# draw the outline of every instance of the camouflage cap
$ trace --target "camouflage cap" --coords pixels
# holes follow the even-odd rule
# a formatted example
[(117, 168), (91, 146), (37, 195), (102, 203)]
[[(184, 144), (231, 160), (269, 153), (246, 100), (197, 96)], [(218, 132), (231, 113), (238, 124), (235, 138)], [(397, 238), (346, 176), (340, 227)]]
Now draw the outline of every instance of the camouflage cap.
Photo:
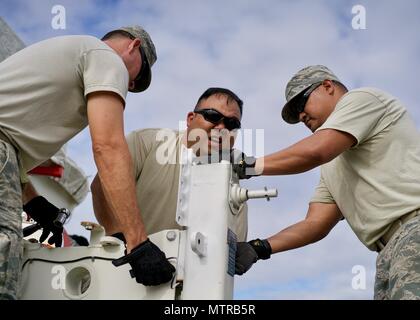
[(287, 101), (282, 110), (282, 118), (287, 122), (291, 124), (299, 123), (299, 114), (293, 111), (292, 105), (296, 102), (295, 98), (302, 92), (309, 87), (314, 84), (326, 80), (331, 80), (336, 81), (341, 83), (341, 81), (336, 77), (334, 73), (325, 66), (321, 65), (313, 65), (304, 68), (297, 72), (291, 79), (287, 84), (285, 92), (286, 100)]
[(150, 36), (141, 26), (137, 25), (122, 27), (116, 30), (121, 30), (126, 32), (133, 36), (141, 40), (141, 47), (143, 51), (146, 58), (147, 62), (142, 61), (142, 68), (145, 67), (140, 78), (135, 80), (135, 88), (130, 90), (132, 92), (141, 92), (147, 89), (151, 82), (151, 78), (152, 74), (150, 69), (157, 59), (157, 56), (154, 44)]

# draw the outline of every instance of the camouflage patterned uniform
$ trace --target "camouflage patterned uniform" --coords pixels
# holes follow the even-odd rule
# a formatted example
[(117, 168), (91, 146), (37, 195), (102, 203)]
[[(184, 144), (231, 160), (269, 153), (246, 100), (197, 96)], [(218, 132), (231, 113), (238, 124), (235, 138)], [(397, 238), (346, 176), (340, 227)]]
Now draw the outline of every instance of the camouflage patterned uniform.
[[(395, 232), (390, 240), (378, 255), (376, 265), (377, 269), (374, 294), (374, 299), (412, 299), (420, 300), (420, 216), (418, 215), (407, 221)], [(294, 124), (300, 122), (299, 115), (303, 110), (299, 111), (302, 105), (299, 96), (305, 91), (310, 93), (321, 82), (326, 79), (341, 83), (331, 70), (324, 66), (320, 65), (315, 65), (304, 68), (294, 75), (292, 79), (287, 83), (285, 94), (287, 101), (282, 110), (282, 117), (287, 123)], [(414, 201), (407, 205), (411, 210), (418, 205), (418, 196), (406, 197)], [(320, 202), (333, 203), (327, 196), (333, 197), (329, 194), (323, 198), (319, 195), (315, 202)], [(343, 129), (343, 125), (333, 124), (332, 128), (338, 130)], [(411, 156), (413, 154), (418, 154), (418, 148), (409, 155), (409, 159), (419, 159)], [(418, 167), (418, 163), (411, 162), (411, 165)], [(406, 143), (412, 140), (404, 140), (401, 144)], [(383, 210), (378, 217), (382, 219)], [(410, 190), (416, 196), (418, 192)], [(374, 216), (372, 216), (367, 219), (372, 221)], [(351, 134), (353, 133), (347, 130), (342, 130)], [(398, 121), (401, 121), (402, 117), (398, 117)], [(368, 108), (368, 103), (363, 105)], [(387, 188), (387, 194), (391, 194)], [(383, 114), (382, 118), (386, 118)], [(413, 179), (409, 182), (417, 180)], [(399, 106), (401, 111), (402, 106)], [(419, 185), (414, 185), (418, 188)], [(345, 218), (349, 221), (348, 217)]]
[(379, 254), (376, 263), (376, 274), (374, 294), (375, 299), (383, 300), (392, 299), (399, 300), (403, 299), (410, 300), (420, 300), (420, 216), (418, 215), (408, 221), (401, 227), (399, 231), (395, 233), (389, 242)]
[(22, 201), (22, 195), (20, 180), (19, 170), (16, 153), (13, 147), (0, 139), (0, 299), (17, 299), (20, 282), (20, 272), (23, 248), (22, 243), (22, 229), (21, 225)]

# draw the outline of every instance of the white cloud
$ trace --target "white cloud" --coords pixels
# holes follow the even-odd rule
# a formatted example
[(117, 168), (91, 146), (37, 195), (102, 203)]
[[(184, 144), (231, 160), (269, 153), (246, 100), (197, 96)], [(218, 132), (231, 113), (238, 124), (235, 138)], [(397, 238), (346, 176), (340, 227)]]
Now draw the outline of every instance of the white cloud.
[[(68, 29), (63, 33), (51, 29), (50, 25), (52, 1), (5, 1), (4, 17), (27, 43), (62, 34), (72, 33), (86, 33), (100, 36), (112, 28), (133, 23), (142, 24), (150, 32), (157, 47), (158, 59), (153, 69), (152, 87), (144, 93), (129, 96), (126, 111), (126, 131), (147, 127), (176, 127), (194, 105), (198, 96), (209, 86), (221, 86), (232, 88), (244, 101), (244, 128), (265, 128), (265, 152), (274, 152), (310, 134), (306, 129), (299, 125), (291, 126), (282, 122), (280, 115), (281, 106), (285, 103), (284, 88), (289, 78), (299, 69), (310, 64), (326, 64), (349, 86), (375, 86), (390, 92), (405, 102), (416, 123), (420, 128), (420, 113), (418, 103), (419, 82), (415, 72), (420, 69), (420, 43), (417, 33), (420, 27), (418, 16), (420, 5), (415, 1), (356, 1), (344, 2), (318, 1), (188, 1), (60, 1), (66, 8)], [(373, 279), (375, 254), (363, 247), (345, 223), (341, 223), (325, 240), (309, 247), (276, 255), (270, 261), (258, 262), (251, 271), (236, 281), (236, 296), (260, 299), (368, 299), (373, 296)], [(250, 202), (250, 237), (266, 237), (305, 216), (309, 199), (318, 180), (318, 171), (293, 176), (259, 178), (244, 183), (251, 188), (276, 187), (280, 190), (279, 198), (268, 203), (261, 201)], [(89, 136), (86, 130), (70, 142), (69, 151), (71, 156), (92, 176), (96, 171), (90, 152)], [(351, 268), (355, 265), (364, 265), (368, 272), (368, 287), (364, 292), (351, 289)], [(359, 2), (367, 7), (367, 29), (355, 31), (351, 27), (351, 7)], [(81, 233), (77, 223), (93, 215), (90, 200), (86, 200), (76, 211), (70, 226), (71, 232)]]

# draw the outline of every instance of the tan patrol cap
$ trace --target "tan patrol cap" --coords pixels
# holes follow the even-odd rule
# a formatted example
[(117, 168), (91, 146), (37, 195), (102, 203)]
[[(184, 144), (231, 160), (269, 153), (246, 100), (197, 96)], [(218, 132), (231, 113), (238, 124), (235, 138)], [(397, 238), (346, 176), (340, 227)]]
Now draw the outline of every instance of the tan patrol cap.
[(286, 100), (287, 101), (282, 110), (282, 118), (287, 122), (291, 124), (299, 123), (299, 115), (294, 112), (292, 107), (296, 100), (295, 98), (302, 92), (309, 87), (314, 84), (326, 80), (331, 80), (341, 82), (332, 71), (325, 66), (321, 65), (313, 65), (304, 68), (297, 72), (291, 79), (287, 84), (285, 92)]
[[(122, 27), (113, 31), (119, 30), (124, 31), (128, 33), (132, 36), (141, 40), (140, 46), (144, 53), (146, 61), (142, 61), (142, 68), (146, 68), (140, 71), (141, 73), (141, 77), (135, 80), (135, 88), (130, 90), (132, 92), (141, 92), (146, 90), (149, 86), (151, 82), (152, 73), (151, 68), (157, 59), (157, 56), (154, 44), (150, 36), (141, 26), (137, 25)], [(144, 57), (142, 54), (142, 60)]]

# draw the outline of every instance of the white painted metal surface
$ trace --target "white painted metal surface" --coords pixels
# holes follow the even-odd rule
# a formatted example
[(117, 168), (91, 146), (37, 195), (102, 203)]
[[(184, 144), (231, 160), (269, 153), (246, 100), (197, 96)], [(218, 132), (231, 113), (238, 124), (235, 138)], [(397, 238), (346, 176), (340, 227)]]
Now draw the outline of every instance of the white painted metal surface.
[(97, 224), (85, 223), (85, 227), (91, 230), (90, 247), (45, 248), (36, 243), (25, 242), (22, 299), (185, 299), (233, 299), (236, 236), (233, 230), (238, 211), (243, 203), (250, 198), (267, 198), (277, 195), (277, 191), (264, 189), (253, 192), (241, 188), (230, 164), (225, 162), (214, 164), (200, 164), (189, 161), (181, 169), (176, 219), (186, 230), (165, 230), (149, 236), (161, 249), (176, 267), (175, 281), (155, 287), (145, 287), (137, 283), (129, 275), (130, 265), (125, 265), (117, 268), (112, 265), (111, 260), (124, 255), (124, 245), (116, 238), (104, 236), (103, 228)]
[[(121, 257), (124, 253), (124, 243), (117, 238), (104, 236), (103, 228), (98, 225), (92, 224), (96, 230), (91, 230), (91, 243), (89, 247), (45, 248), (36, 243), (25, 242), (24, 255), (24, 264), (22, 278), (22, 299), (62, 300), (67, 299), (73, 300), (86, 299), (98, 300), (103, 299), (134, 299), (138, 300), (145, 299), (160, 299), (171, 300), (175, 299), (175, 289), (171, 282), (156, 287), (146, 287), (137, 283), (129, 275), (130, 264), (124, 265), (118, 268), (112, 265), (111, 260)], [(179, 230), (170, 230), (157, 233), (150, 236), (151, 240), (157, 245), (165, 250), (167, 257), (177, 257), (179, 245)], [(176, 259), (169, 260), (176, 265)], [(167, 237), (168, 233), (172, 235)]]
[[(187, 211), (182, 215), (187, 217), (187, 224), (183, 243), (184, 249), (183, 266), (184, 281), (182, 295), (182, 299), (233, 299), (233, 291), (234, 261), (236, 246), (236, 236), (232, 230), (233, 221), (237, 216), (232, 213), (229, 206), (229, 192), (231, 176), (231, 166), (228, 162), (218, 164), (192, 165), (188, 171), (181, 173), (187, 179), (191, 180), (188, 199), (184, 199), (184, 207)], [(179, 195), (183, 194), (181, 189)]]

